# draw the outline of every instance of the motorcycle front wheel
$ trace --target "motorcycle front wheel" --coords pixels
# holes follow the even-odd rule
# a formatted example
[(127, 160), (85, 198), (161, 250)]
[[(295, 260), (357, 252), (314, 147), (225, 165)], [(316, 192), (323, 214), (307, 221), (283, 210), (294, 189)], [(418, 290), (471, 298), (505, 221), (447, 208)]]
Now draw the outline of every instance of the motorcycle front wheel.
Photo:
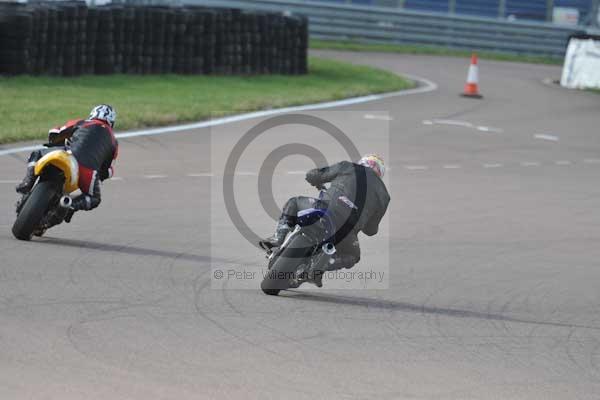
[(290, 288), (291, 282), (295, 276), (299, 266), (306, 262), (306, 258), (310, 256), (313, 245), (309, 239), (301, 234), (296, 234), (289, 242), (285, 248), (278, 254), (273, 262), (271, 267), (261, 283), (261, 288), (264, 293), (268, 295), (278, 295), (280, 291)]

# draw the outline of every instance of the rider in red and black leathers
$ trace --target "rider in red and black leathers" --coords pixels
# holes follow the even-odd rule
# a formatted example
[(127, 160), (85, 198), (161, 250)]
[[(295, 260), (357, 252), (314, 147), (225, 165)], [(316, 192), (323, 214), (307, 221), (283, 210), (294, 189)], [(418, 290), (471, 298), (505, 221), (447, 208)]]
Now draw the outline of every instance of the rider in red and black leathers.
[(26, 195), (31, 189), (35, 181), (35, 177), (33, 172), (36, 162), (55, 147), (64, 146), (71, 151), (79, 165), (79, 187), (82, 194), (73, 200), (72, 207), (65, 220), (69, 222), (74, 212), (80, 210), (90, 210), (96, 208), (101, 202), (100, 182), (113, 176), (113, 163), (118, 155), (118, 143), (112, 131), (117, 113), (109, 105), (101, 105), (94, 108), (87, 120), (71, 120), (61, 127), (54, 128), (49, 131), (49, 142), (46, 149), (35, 151), (30, 155), (27, 174), (22, 183), (17, 186), (16, 191)]

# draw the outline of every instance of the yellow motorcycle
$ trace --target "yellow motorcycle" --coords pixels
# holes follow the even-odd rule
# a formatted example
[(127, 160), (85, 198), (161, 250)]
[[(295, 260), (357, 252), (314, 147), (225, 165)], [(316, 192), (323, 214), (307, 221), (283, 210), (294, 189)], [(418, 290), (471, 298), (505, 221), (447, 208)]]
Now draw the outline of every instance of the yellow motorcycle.
[(17, 217), (12, 228), (13, 235), (19, 240), (30, 240), (33, 235), (42, 236), (47, 229), (62, 222), (67, 215), (72, 204), (71, 194), (79, 189), (79, 164), (69, 149), (59, 149), (50, 151), (37, 161), (34, 168), (36, 179), (35, 185), (17, 204)]

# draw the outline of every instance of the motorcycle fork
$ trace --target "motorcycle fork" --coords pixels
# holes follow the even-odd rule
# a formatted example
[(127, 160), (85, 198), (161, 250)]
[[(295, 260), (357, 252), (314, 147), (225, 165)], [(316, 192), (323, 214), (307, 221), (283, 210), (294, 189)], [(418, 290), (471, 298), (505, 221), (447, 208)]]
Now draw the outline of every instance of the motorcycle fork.
[(272, 259), (286, 247), (289, 242), (298, 232), (301, 228), (300, 226), (296, 225), (296, 226), (292, 232), (288, 234), (282, 245), (274, 251), (272, 249), (268, 251), (266, 256), (269, 261)]

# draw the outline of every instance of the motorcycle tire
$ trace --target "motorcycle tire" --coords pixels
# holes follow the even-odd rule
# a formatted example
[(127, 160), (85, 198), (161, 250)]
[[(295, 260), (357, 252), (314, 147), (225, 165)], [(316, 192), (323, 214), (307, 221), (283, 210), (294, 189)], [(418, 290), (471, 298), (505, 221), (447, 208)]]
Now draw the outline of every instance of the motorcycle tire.
[(261, 289), (265, 294), (274, 296), (278, 295), (281, 290), (287, 290), (290, 286), (289, 281), (289, 277), (296, 272), (300, 264), (304, 262), (309, 252), (313, 245), (308, 238), (301, 234), (296, 234), (290, 241), (288, 245), (278, 254), (273, 262), (271, 267), (261, 283)]
[(29, 241), (48, 209), (52, 200), (57, 195), (59, 188), (55, 181), (41, 181), (33, 188), (31, 193), (22, 207), (12, 227), (12, 232), (15, 237), (20, 240)]

